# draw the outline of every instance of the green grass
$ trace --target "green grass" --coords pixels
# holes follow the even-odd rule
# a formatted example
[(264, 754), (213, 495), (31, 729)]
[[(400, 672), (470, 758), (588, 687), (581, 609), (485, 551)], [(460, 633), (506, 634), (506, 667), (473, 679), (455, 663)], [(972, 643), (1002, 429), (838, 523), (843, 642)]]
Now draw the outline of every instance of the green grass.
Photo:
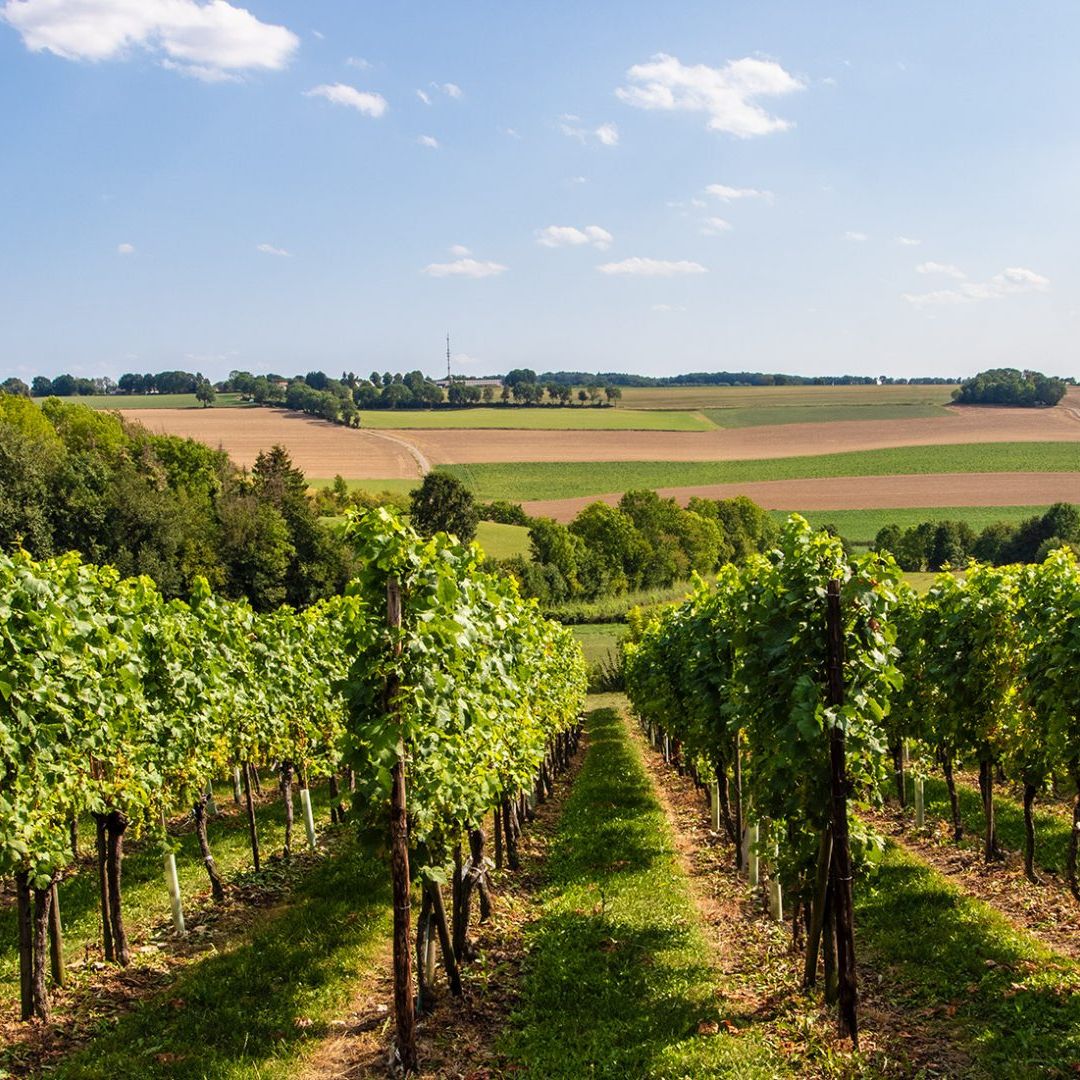
[(698, 431), (713, 430), (715, 425), (701, 413), (694, 411), (653, 411), (606, 407), (530, 407), (508, 406), (429, 410), (362, 410), (360, 427), (374, 429), (471, 429), (556, 430), (631, 430)]
[[(738, 461), (532, 462), (443, 465), (439, 467), (463, 480), (481, 499), (536, 500), (576, 497), (645, 488), (650, 489), (741, 482), (816, 478), (983, 472), (1071, 472), (1080, 468), (1080, 444), (1064, 442), (1032, 443), (1008, 442), (998, 443), (903, 447), (808, 456)], [(958, 488), (963, 486), (963, 477), (957, 477)]]
[(523, 526), (484, 521), (478, 523), (476, 538), (487, 556), (497, 559), (504, 559), (520, 556), (528, 558), (530, 554), (529, 537), (529, 530)]
[(589, 745), (584, 765), (564, 810), (545, 870), (541, 915), (528, 932), (528, 957), (521, 998), (502, 1047), (527, 1075), (549, 1080), (735, 1077), (775, 1077), (789, 1074), (783, 1058), (749, 1028), (734, 1036), (721, 1026), (719, 1035), (699, 1036), (698, 1023), (725, 1019), (721, 991), (686, 880), (677, 860), (671, 829), (621, 717), (609, 707), (588, 715)]
[[(204, 408), (202, 404), (197, 401), (194, 394), (133, 394), (131, 395), (92, 395), (71, 397), (63, 400), (84, 404), (99, 410), (181, 409)], [(214, 408), (253, 407), (247, 402), (241, 401), (239, 393), (218, 393)]]
[(953, 415), (940, 404), (926, 401), (909, 403), (798, 404), (704, 409), (704, 414), (719, 428), (740, 428), (757, 426), (814, 423), (829, 423), (839, 421), (870, 421), (948, 417)]
[[(135, 944), (145, 941), (154, 925), (169, 921), (170, 909), (159, 846), (150, 840), (137, 844), (129, 839), (123, 865), (123, 896), (125, 924), (129, 936)], [(84, 860), (78, 873), (65, 879), (59, 888), (66, 954), (71, 958), (82, 957), (89, 946), (92, 954), (100, 956), (99, 906), (96, 873), (89, 860)], [(223, 815), (208, 822), (210, 845), (219, 868), (226, 879), (251, 868), (251, 855), (245, 814), (237, 812)], [(0, 1004), (16, 1001), (19, 994), (16, 917), (12, 907), (1, 907), (0, 912)], [(188, 901), (199, 894), (209, 894), (209, 885), (194, 832), (190, 827), (172, 839), (178, 842), (176, 856), (182, 896)], [(284, 838), (283, 807), (277, 798), (259, 804), (256, 814), (263, 858), (280, 851)], [(330, 813), (324, 785), (311, 789), (318, 830), (325, 824)], [(94, 837), (92, 822), (85, 821), (80, 828), (80, 842), (83, 853), (93, 853)], [(222, 810), (232, 807), (231, 788), (219, 783), (216, 794)], [(293, 844), (306, 843), (300, 816)], [(275, 790), (275, 780), (270, 772), (264, 776), (264, 790)]]
[[(1024, 519), (1044, 513), (1046, 506), (967, 507), (952, 507), (803, 511), (803, 515), (816, 527), (835, 524), (843, 536), (856, 545), (867, 546), (872, 543), (878, 531), (887, 525), (894, 524), (904, 529), (929, 521), (960, 520), (966, 522), (977, 534), (990, 524), (1002, 521), (1017, 524)], [(773, 516), (783, 521), (790, 511), (774, 511)]]
[(692, 589), (690, 582), (680, 581), (668, 586), (645, 589), (591, 600), (573, 600), (544, 607), (544, 615), (570, 625), (624, 622), (630, 609), (634, 607), (648, 607), (682, 600)]
[[(381, 479), (350, 479), (346, 481), (348, 491), (362, 491), (378, 494), (385, 492), (397, 495), (408, 495), (421, 484), (421, 477), (406, 479), (397, 478)], [(313, 489), (329, 487), (334, 483), (334, 478), (308, 478), (306, 483)]]
[[(1071, 817), (1040, 807), (1035, 804), (1036, 865), (1058, 874), (1064, 874), (1071, 831)], [(1018, 852), (1024, 851), (1025, 841), (1022, 803), (1012, 798), (999, 785), (995, 785), (995, 821), (999, 841), (1004, 848)], [(966, 837), (974, 843), (981, 845), (985, 827), (981, 796), (977, 790), (966, 784), (957, 782), (957, 790)], [(951, 808), (945, 781), (929, 775), (925, 780), (924, 791), (926, 813), (951, 822)]]
[(856, 887), (856, 947), (862, 966), (882, 980), (876, 990), (910, 1017), (913, 1031), (923, 1027), (955, 1045), (969, 1059), (966, 1066), (951, 1066), (933, 1074), (1002, 1080), (1073, 1076), (1080, 1057), (1080, 965), (1042, 946), (984, 903), (962, 893), (933, 869), (890, 843), (873, 888), (861, 882)]
[(626, 624), (612, 623), (573, 625), (572, 630), (574, 636), (582, 647), (586, 662), (591, 665), (616, 654), (618, 644), (626, 634), (627, 630)]
[(65, 1080), (100, 1080), (107, 1077), (135, 1077), (168, 1080), (243, 1080), (293, 1077), (306, 1050), (330, 1032), (329, 1024), (347, 1004), (358, 975), (369, 965), (390, 931), (388, 872), (350, 839), (331, 857), (320, 862), (303, 880), (282, 909), (268, 912), (244, 941), (220, 953), (214, 952), (187, 970), (165, 990), (117, 1021), (103, 1020), (101, 1033), (87, 1049), (63, 1063), (52, 1076)]

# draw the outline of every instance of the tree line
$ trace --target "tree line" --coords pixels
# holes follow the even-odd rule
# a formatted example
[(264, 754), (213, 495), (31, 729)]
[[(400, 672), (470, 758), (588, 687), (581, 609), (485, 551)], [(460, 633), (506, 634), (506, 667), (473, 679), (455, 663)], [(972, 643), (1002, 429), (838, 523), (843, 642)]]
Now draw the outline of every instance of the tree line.
[(166, 597), (186, 597), (199, 576), (230, 598), (246, 598), (259, 611), (287, 602), (301, 607), (340, 591), (354, 573), (354, 559), (341, 538), (321, 524), (305, 479), (280, 446), (260, 454), (250, 473), (235, 468), (224, 453), (193, 440), (151, 433), (138, 424), (76, 402), (50, 398), (38, 405), (21, 395), (0, 394), (0, 544), (5, 550), (20, 544), (37, 558), (77, 550), (93, 562), (113, 564), (124, 575), (146, 574), (154, 579)]
[(1028, 407), (1053, 406), (1059, 403), (1066, 393), (1067, 381), (1061, 378), (1049, 377), (1040, 372), (1007, 368), (986, 370), (963, 382), (953, 393), (953, 400), (959, 404), (986, 404)]

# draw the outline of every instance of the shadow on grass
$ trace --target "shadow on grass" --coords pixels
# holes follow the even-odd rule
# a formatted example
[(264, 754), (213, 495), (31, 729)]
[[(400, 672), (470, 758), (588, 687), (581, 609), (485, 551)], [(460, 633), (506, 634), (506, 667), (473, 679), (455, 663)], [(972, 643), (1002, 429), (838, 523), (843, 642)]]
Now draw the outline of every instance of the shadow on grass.
[[(1072, 821), (1063, 815), (1039, 810), (1036, 802), (1035, 824), (1036, 846), (1036, 864), (1059, 875), (1064, 873)], [(1007, 849), (1023, 853), (1025, 843), (1023, 807), (996, 787), (994, 804), (996, 825), (999, 841)], [(960, 802), (961, 816), (966, 836), (978, 842), (985, 828), (982, 801), (979, 792), (964, 784), (958, 784), (957, 789)], [(926, 813), (951, 821), (951, 809), (946, 785), (943, 780), (928, 776), (925, 783)]]
[(113, 1077), (135, 1077), (201, 1080), (290, 1074), (288, 1063), (306, 1041), (326, 1033), (326, 1021), (344, 1004), (360, 967), (369, 961), (389, 928), (388, 872), (350, 841), (334, 858), (325, 860), (306, 877), (283, 910), (267, 917), (241, 945), (197, 963), (166, 990), (102, 1032), (88, 1049), (65, 1062), (53, 1075), (68, 1080)]
[(722, 1021), (718, 987), (684, 874), (676, 859), (671, 829), (620, 717), (612, 709), (598, 709), (588, 717), (589, 745), (587, 757), (566, 804), (545, 870), (543, 913), (529, 931), (529, 955), (522, 997), (503, 1048), (526, 1074), (551, 1080), (585, 1077), (637, 1078), (783, 1075), (785, 1071), (749, 1031), (739, 1037), (699, 1035), (699, 1024)]
[(908, 1009), (934, 1013), (953, 1029), (978, 1070), (973, 1075), (998, 1077), (1073, 1076), (1080, 1061), (1080, 965), (1053, 953), (1015, 929), (988, 906), (963, 894), (930, 868), (890, 845), (875, 885), (857, 890), (856, 933), (887, 984), (889, 996)]

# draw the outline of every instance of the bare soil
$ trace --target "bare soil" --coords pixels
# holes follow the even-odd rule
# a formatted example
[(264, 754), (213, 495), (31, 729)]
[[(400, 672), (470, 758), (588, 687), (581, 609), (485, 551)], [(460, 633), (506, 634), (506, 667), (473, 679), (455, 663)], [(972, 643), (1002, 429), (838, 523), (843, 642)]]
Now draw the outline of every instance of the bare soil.
[(428, 468), (428, 462), (409, 443), (393, 433), (363, 431), (334, 424), (299, 413), (258, 407), (227, 409), (141, 409), (122, 412), (124, 419), (141, 423), (151, 431), (193, 438), (216, 448), (224, 449), (238, 466), (250, 468), (260, 452), (280, 443), (288, 450), (294, 462), (308, 477), (329, 479), (339, 474), (348, 479), (418, 478)]
[[(1048, 505), (1059, 501), (1080, 502), (1080, 473), (1015, 473), (964, 473), (960, 484), (956, 474), (926, 474), (865, 477), (839, 477), (704, 485), (657, 489), (662, 497), (673, 497), (684, 504), (692, 497), (719, 499), (743, 494), (767, 509), (799, 511), (922, 507)], [(615, 506), (623, 493), (606, 494), (555, 500), (536, 500), (522, 503), (527, 514), (548, 517), (567, 524), (586, 506), (598, 500)]]
[(698, 432), (675, 432), (455, 430), (397, 431), (393, 433), (415, 445), (434, 464), (528, 461), (644, 461), (752, 460), (908, 446), (1017, 441), (1080, 441), (1080, 412), (1071, 404), (1048, 409), (1010, 409), (987, 407), (951, 407), (947, 417), (878, 421), (847, 421), (755, 427)]

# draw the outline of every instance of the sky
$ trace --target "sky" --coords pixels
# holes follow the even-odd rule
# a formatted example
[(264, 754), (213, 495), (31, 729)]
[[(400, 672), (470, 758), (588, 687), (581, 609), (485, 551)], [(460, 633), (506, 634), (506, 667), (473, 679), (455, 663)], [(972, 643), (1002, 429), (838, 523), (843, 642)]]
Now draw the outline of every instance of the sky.
[(479, 375), (517, 368), (654, 373), (728, 370), (951, 376), (1004, 365), (1077, 376), (1080, 216), (1080, 66), (1074, 62), (1080, 11), (1073, 2), (719, 2), (371, 3), (340, 0), (0, 0), (0, 375), (104, 375), (184, 367), (219, 379), (230, 371), (445, 371), (445, 333), (450, 332), (455, 371)]

